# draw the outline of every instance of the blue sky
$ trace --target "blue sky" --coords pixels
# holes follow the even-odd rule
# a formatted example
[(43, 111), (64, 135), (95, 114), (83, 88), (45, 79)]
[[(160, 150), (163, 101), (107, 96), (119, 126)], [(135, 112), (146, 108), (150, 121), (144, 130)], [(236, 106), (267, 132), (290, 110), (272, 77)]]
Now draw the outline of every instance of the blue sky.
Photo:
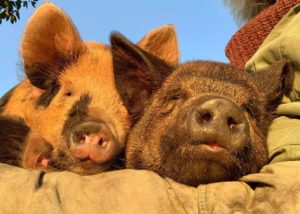
[[(228, 62), (224, 52), (225, 47), (232, 35), (236, 32), (237, 28), (232, 16), (222, 0), (201, 1), (201, 0), (119, 0), (89, 0), (81, 1), (59, 0), (53, 0), (53, 2), (63, 9), (71, 18), (82, 36), (83, 40), (96, 41), (108, 44), (110, 31), (118, 31), (135, 43), (140, 39), (149, 31), (157, 27), (167, 24), (173, 24), (177, 30), (181, 55), (181, 62), (198, 59), (210, 60)], [(3, 22), (0, 26), (0, 96), (19, 82), (22, 78), (22, 70), (21, 59), (19, 53), (19, 45), (21, 37), (27, 21), (35, 9), (31, 7), (30, 8), (21, 10), (21, 20), (12, 25), (8, 22)], [(40, 0), (37, 6), (44, 2)]]

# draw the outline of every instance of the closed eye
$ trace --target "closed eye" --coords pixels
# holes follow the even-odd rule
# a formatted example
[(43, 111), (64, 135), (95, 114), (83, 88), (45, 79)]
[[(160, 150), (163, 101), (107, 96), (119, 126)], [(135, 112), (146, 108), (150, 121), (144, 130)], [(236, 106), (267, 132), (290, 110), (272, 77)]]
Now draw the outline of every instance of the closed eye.
[(259, 116), (258, 104), (256, 100), (255, 99), (251, 99), (246, 103), (245, 103), (241, 106), (249, 115), (255, 119), (259, 119), (260, 114)]
[(72, 92), (69, 91), (64, 94), (66, 96), (72, 96), (73, 95)]
[(186, 91), (180, 88), (176, 88), (178, 89), (172, 89), (166, 92), (165, 100), (167, 101), (174, 100), (186, 99), (188, 96)]
[(171, 113), (179, 103), (187, 98), (187, 92), (181, 89), (174, 89), (172, 90), (171, 90), (166, 93), (168, 95), (164, 97), (163, 102), (163, 103), (160, 110), (161, 114), (165, 115)]

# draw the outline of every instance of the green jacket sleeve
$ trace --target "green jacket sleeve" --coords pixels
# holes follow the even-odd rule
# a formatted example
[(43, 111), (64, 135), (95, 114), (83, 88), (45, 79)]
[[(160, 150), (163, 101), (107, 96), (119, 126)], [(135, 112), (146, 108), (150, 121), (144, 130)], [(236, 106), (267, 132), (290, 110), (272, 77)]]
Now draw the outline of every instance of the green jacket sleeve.
[(274, 162), (296, 160), (300, 160), (300, 100), (300, 22), (300, 3), (286, 14), (274, 28), (254, 55), (246, 64), (246, 68), (254, 72), (258, 72), (275, 62), (281, 59), (287, 59), (291, 62), (292, 66), (295, 71), (295, 77), (292, 90), (290, 94), (284, 97), (281, 104), (277, 107), (277, 114), (282, 116), (275, 119), (270, 127), (268, 139), (270, 161)]

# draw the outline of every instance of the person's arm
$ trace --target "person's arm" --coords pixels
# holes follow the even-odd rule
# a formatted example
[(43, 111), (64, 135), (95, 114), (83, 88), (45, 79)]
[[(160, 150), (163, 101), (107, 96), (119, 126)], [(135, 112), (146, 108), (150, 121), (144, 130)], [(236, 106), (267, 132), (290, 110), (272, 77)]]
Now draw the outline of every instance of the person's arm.
[(44, 174), (40, 171), (31, 171), (6, 165), (0, 163), (0, 213), (116, 213), (231, 213), (237, 212), (244, 213), (296, 213), (300, 208), (300, 160), (291, 162), (282, 162), (265, 166), (260, 173), (246, 176), (239, 181), (214, 183), (206, 185), (200, 185), (196, 188), (183, 185), (166, 178), (162, 178), (153, 172), (142, 170), (122, 170), (104, 173), (92, 176), (81, 176), (68, 172), (57, 172)]

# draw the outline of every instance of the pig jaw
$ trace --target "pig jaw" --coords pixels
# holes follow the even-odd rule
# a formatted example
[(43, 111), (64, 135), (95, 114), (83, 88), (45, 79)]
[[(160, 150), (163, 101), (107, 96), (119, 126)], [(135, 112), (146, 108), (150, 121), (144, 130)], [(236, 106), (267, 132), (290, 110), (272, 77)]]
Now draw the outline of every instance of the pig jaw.
[[(196, 186), (202, 183), (207, 183), (230, 180), (235, 180), (246, 174), (257, 171), (259, 166), (256, 166), (256, 162), (251, 144), (247, 138), (238, 142), (227, 139), (215, 132), (216, 133), (204, 134), (196, 137), (191, 134), (189, 130), (184, 130), (173, 127), (167, 131), (166, 135), (161, 137), (161, 141), (160, 147), (162, 158), (161, 165), (158, 169), (160, 174), (171, 178), (185, 184)], [(238, 148), (233, 148), (238, 145)]]

